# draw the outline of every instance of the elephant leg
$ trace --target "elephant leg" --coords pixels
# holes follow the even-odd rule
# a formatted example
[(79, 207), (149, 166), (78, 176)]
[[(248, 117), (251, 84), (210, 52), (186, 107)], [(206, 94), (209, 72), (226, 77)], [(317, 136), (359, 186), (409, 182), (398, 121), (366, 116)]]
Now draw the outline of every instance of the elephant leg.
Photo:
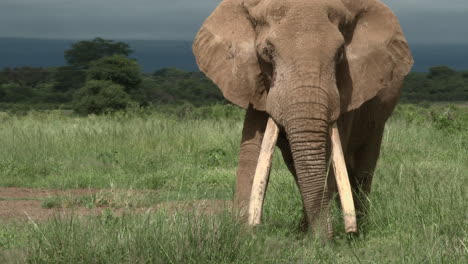
[(365, 143), (358, 149), (354, 153), (354, 165), (351, 171), (350, 181), (355, 197), (355, 201), (357, 216), (360, 218), (365, 217), (368, 206), (368, 195), (370, 194), (373, 177), (375, 168), (379, 157), (382, 138), (384, 130), (384, 126), (382, 125), (376, 128), (369, 134)]
[(367, 214), (368, 204), (368, 195), (370, 194), (372, 182), (379, 155), (386, 122), (396, 106), (397, 98), (384, 92), (380, 94), (372, 100), (365, 103), (360, 109), (356, 110), (349, 144), (350, 168), (350, 180), (353, 191), (355, 195), (355, 200), (356, 210), (358, 218), (362, 218)]
[(264, 112), (256, 110), (250, 105), (247, 110), (244, 122), (242, 136), (237, 172), (235, 199), (235, 205), (239, 211), (240, 215), (243, 220), (247, 220), (247, 214), (252, 185), (260, 151), (262, 141), (268, 119), (268, 115)]

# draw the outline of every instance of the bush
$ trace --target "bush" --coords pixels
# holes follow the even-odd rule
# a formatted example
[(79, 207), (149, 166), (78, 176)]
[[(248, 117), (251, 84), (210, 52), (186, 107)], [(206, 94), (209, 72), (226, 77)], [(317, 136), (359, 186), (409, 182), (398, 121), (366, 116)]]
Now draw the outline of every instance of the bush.
[(449, 133), (453, 133), (457, 132), (462, 131), (463, 127), (461, 122), (457, 116), (457, 110), (458, 110), (455, 106), (451, 105), (450, 105), (442, 112), (431, 111), (431, 114), (432, 122), (437, 129), (445, 131)]
[(125, 109), (132, 102), (128, 94), (124, 90), (123, 86), (109, 81), (95, 80), (89, 80), (83, 87), (79, 89), (75, 95), (74, 104), (73, 109), (80, 114), (100, 114), (106, 112), (112, 112), (112, 111)]
[(220, 166), (227, 155), (226, 151), (220, 148), (211, 148), (206, 150), (201, 153), (205, 161), (205, 165), (208, 167), (216, 167)]
[(427, 121), (428, 116), (427, 114), (427, 110), (424, 108), (411, 104), (399, 104), (396, 108), (392, 116), (393, 116), (394, 119), (399, 119), (403, 120), (409, 124), (421, 124)]

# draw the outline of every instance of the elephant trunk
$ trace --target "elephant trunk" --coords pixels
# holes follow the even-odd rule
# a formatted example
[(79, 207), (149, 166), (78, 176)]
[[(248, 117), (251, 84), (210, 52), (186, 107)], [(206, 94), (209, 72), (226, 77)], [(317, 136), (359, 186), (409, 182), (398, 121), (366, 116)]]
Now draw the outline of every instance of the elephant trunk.
[(285, 129), (290, 145), (297, 177), (298, 184), (302, 198), (305, 212), (309, 228), (315, 233), (322, 237), (331, 238), (333, 234), (332, 226), (329, 220), (329, 205), (330, 201), (329, 192), (327, 184), (327, 171), (328, 167), (327, 158), (327, 144), (329, 137), (329, 105), (327, 95), (321, 87), (307, 86), (301, 86), (296, 94), (292, 93), (293, 98), (290, 99), (291, 104), (285, 108), (284, 119), (283, 125)]

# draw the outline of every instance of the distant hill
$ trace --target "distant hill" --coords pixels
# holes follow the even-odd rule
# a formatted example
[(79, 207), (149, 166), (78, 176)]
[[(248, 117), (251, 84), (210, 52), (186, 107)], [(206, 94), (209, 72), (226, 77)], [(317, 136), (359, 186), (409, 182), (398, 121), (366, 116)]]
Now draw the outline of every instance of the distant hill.
[[(42, 67), (58, 66), (66, 64), (63, 57), (64, 50), (68, 49), (72, 43), (77, 42), (77, 40), (64, 40), (9, 38), (0, 38), (0, 68), (9, 67), (27, 66)], [(188, 41), (150, 40), (120, 40), (128, 43), (135, 52), (130, 56), (137, 59), (145, 72), (153, 72), (158, 69), (170, 67), (193, 71), (198, 70), (191, 48), (192, 43)], [(412, 71), (419, 72), (425, 72), (429, 67), (437, 65), (445, 65), (457, 70), (468, 70), (468, 44), (438, 45), (421, 45), (415, 44), (411, 46), (416, 63)]]

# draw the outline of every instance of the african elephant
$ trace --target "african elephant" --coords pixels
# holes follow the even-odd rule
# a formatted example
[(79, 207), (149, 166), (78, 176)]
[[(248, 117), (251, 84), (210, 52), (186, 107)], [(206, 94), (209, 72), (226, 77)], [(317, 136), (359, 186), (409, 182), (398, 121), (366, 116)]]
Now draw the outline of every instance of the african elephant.
[(248, 201), (267, 120), (270, 116), (279, 127), (279, 137), (277, 143), (286, 164), (296, 181), (302, 197), (304, 216), (304, 227), (312, 232), (329, 238), (333, 237), (333, 229), (329, 220), (330, 203), (336, 189), (331, 177), (327, 177), (330, 154), (330, 126), (337, 123), (344, 157), (354, 195), (358, 216), (365, 212), (363, 202), (370, 191), (373, 174), (378, 159), (385, 123), (397, 104), (403, 80), (413, 65), (413, 60), (406, 40), (396, 17), (389, 8), (377, 0), (224, 0), (204, 23), (194, 40), (193, 49), (199, 67), (222, 91), (225, 97), (234, 104), (247, 109), (243, 128), (236, 182), (236, 204), (242, 208)]

